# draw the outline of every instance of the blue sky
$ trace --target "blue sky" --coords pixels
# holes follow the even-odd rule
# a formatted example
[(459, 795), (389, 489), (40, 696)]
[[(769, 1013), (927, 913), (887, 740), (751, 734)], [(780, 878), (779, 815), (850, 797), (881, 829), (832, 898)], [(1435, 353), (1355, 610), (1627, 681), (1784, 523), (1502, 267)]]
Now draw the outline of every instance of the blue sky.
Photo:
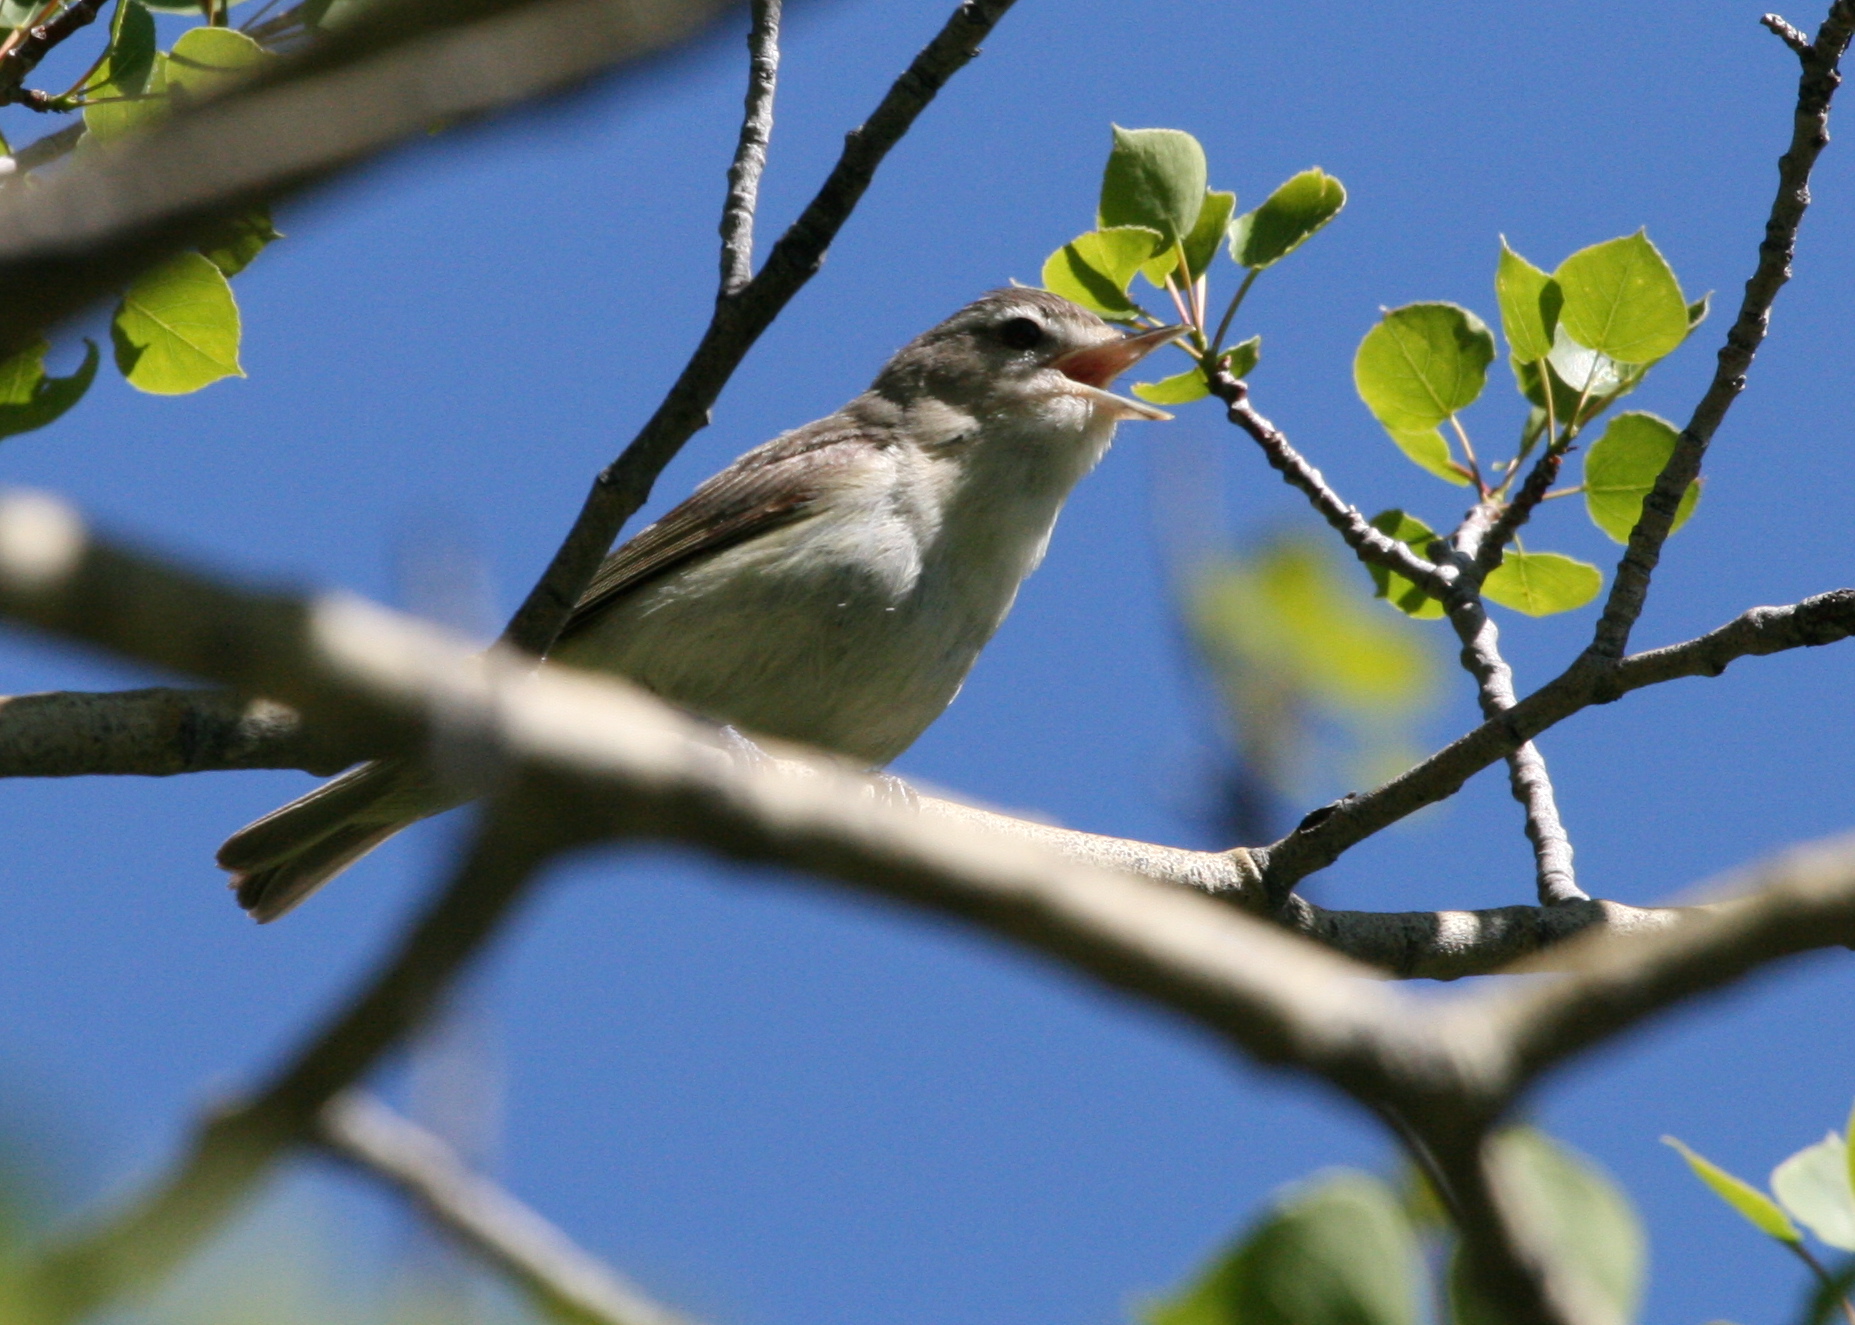
[[(518, 1192), (650, 1287), (719, 1323), (1111, 1321), (1197, 1264), (1282, 1184), (1327, 1164), (1389, 1165), (1379, 1133), (1322, 1088), (1253, 1068), (1198, 1033), (975, 935), (780, 876), (634, 849), (569, 862), (482, 966), (472, 990), (506, 1073), (501, 1173)], [(1343, 217), (1257, 287), (1239, 328), (1266, 341), (1255, 398), (1353, 502), (1451, 520), (1461, 498), (1400, 458), (1351, 389), (1351, 352), (1382, 306), (1451, 298), (1490, 317), (1498, 235), (1547, 268), (1575, 248), (1646, 226), (1692, 294), (1711, 289), (1729, 311), (1750, 268), (1790, 122), (1796, 63), (1745, 4), (1231, 4), (1216, 0), (1023, 0), (886, 166), (823, 270), (760, 345), (657, 492), (660, 510), (743, 448), (840, 405), (908, 338), (992, 285), (1036, 278), (1045, 253), (1089, 225), (1110, 123), (1190, 129), (1246, 208), (1294, 170), (1319, 163), (1351, 190)], [(54, 488), (135, 539), (252, 577), (345, 587), (403, 603), (403, 550), (442, 535), (482, 560), (500, 616), (541, 568), (596, 469), (646, 416), (698, 334), (713, 291), (717, 216), (745, 61), (730, 37), (627, 83), (485, 130), (440, 137), (278, 216), (287, 235), (239, 279), (248, 377), (178, 401), (141, 396), (110, 377), (54, 428), (0, 444), (0, 481)], [(164, 1160), (199, 1103), (255, 1077), (377, 954), (454, 840), (449, 820), (406, 834), (281, 925), (256, 929), (230, 904), (210, 856), (225, 833), (311, 784), (304, 775), (249, 773), (167, 781), (81, 780), (0, 787), (1, 1104), (68, 1148), (66, 1200), (98, 1200)], [(1169, 462), (1220, 486), (1235, 540), (1312, 518), (1208, 404), (1133, 427), (1065, 511), (1049, 556), (952, 710), (897, 765), (904, 774), (1093, 830), (1210, 846), (1197, 813), (1211, 737), (1171, 622), (1154, 519), (1155, 478)], [(1537, 1115), (1620, 1177), (1649, 1222), (1652, 1322), (1784, 1318), (1800, 1282), (1793, 1265), (1708, 1198), (1655, 1138), (1668, 1131), (1753, 1177), (1844, 1118), (1855, 1087), (1845, 955), (1808, 959), (1637, 1032), (1547, 1083)], [(1544, 740), (1587, 889), (1642, 903), (1795, 840), (1847, 828), (1851, 657), (1845, 647), (1753, 661), (1580, 715)], [(1848, 361), (1855, 166), (1839, 141), (1824, 156), (1796, 270), (1747, 393), (1718, 437), (1699, 514), (1669, 547), (1638, 645), (1684, 639), (1745, 609), (1849, 584), (1850, 424), (1837, 388)], [(791, 14), (763, 222), (794, 216), (856, 121), (945, 14), (939, 0), (830, 0)], [(1531, 897), (1530, 861), (1504, 777), (1486, 773), (1453, 802), (1358, 849), (1310, 887), (1323, 903), (1374, 908), (1497, 905)], [(12, 633), (0, 636), (0, 691), (149, 684), (145, 675)], [(1500, 617), (1523, 689), (1562, 667), (1591, 629), (1591, 610), (1545, 621)], [(1720, 313), (1630, 403), (1681, 420), (1707, 379)], [(1528, 543), (1612, 566), (1616, 551), (1569, 501), (1544, 512)], [(391, 1208), (309, 1168), (286, 1189), (377, 1233)], [(1512, 435), (1515, 401), (1498, 379), (1468, 421), (1489, 439)], [(1441, 742), (1474, 717), (1463, 678), (1426, 733)]]

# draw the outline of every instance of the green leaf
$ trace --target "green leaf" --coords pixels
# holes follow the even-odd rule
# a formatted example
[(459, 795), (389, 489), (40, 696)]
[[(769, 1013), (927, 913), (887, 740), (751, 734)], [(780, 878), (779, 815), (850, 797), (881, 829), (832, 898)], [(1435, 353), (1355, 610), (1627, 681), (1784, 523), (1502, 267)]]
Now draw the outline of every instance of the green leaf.
[(1188, 269), (1194, 279), (1206, 271), (1222, 244), (1237, 201), (1235, 192), (1207, 190), (1195, 224), (1186, 237), (1183, 245)]
[(1221, 356), (1224, 366), (1231, 376), (1241, 379), (1252, 373), (1259, 363), (1261, 336), (1255, 335), (1225, 350)]
[(1593, 601), (1602, 586), (1602, 573), (1594, 566), (1556, 553), (1530, 553), (1510, 549), (1499, 567), (1488, 574), (1483, 585), (1483, 596), (1492, 601), (1531, 616), (1544, 616), (1577, 609)]
[[(1617, 543), (1627, 543), (1647, 497), (1675, 449), (1679, 434), (1674, 425), (1652, 414), (1634, 411), (1618, 415), (1588, 452), (1584, 464), (1585, 505), (1592, 521)], [(1699, 480), (1690, 483), (1677, 508), (1672, 528), (1677, 531), (1692, 513), (1700, 495)]]
[(1662, 1141), (1679, 1152), (1695, 1174), (1727, 1204), (1760, 1231), (1777, 1240), (1793, 1244), (1802, 1242), (1802, 1236), (1785, 1212), (1774, 1201), (1752, 1185), (1712, 1163), (1672, 1136), (1662, 1136)]
[[(1190, 403), (1209, 395), (1209, 387), (1202, 368), (1195, 366), (1190, 370), (1154, 383), (1135, 383), (1131, 389), (1136, 396), (1151, 403), (1165, 405)], [(1225, 368), (1235, 377), (1241, 378), (1253, 371), (1260, 358), (1260, 336), (1255, 336), (1224, 351), (1219, 357)]]
[(1633, 235), (1597, 244), (1574, 253), (1561, 264), (1554, 277), (1564, 294), (1560, 322), (1577, 343), (1627, 364), (1650, 364), (1667, 355), (1685, 339), (1690, 326), (1688, 306), (1671, 268), (1641, 230)]
[(1779, 1164), (1771, 1174), (1771, 1189), (1787, 1213), (1809, 1228), (1824, 1244), (1846, 1251), (1855, 1251), (1855, 1193), (1851, 1189), (1848, 1147), (1843, 1137), (1831, 1131), (1820, 1143), (1802, 1149)]
[(1207, 169), (1203, 149), (1191, 134), (1171, 129), (1128, 130), (1113, 126), (1113, 145), (1103, 177), (1098, 220), (1102, 227), (1141, 226), (1159, 231), (1168, 246), (1192, 232), (1207, 193)]
[(1416, 1239), (1393, 1193), (1382, 1181), (1362, 1173), (1338, 1171), (1287, 1192), (1264, 1222), (1180, 1296), (1153, 1306), (1145, 1313), (1148, 1325), (1416, 1325), (1421, 1262)]
[[(1383, 566), (1371, 564), (1368, 569), (1375, 586), (1375, 597), (1386, 599), (1401, 612), (1418, 619), (1437, 619), (1446, 615), (1442, 603), (1426, 594), (1415, 582)], [(1374, 528), (1408, 545), (1422, 557), (1429, 559), (1428, 547), (1436, 538), (1435, 532), (1421, 520), (1399, 509), (1392, 509), (1380, 513), (1369, 521)]]
[(229, 376), (244, 376), (238, 357), (240, 322), (237, 306), (223, 272), (199, 253), (183, 253), (143, 275), (125, 292), (112, 327), (117, 365), (131, 385), (153, 394), (186, 394)]
[(1420, 434), (1432, 429), (1475, 400), (1484, 388), (1487, 367), (1494, 355), (1494, 339), (1486, 326), (1474, 313), (1450, 303), (1418, 303), (1391, 310), (1364, 337), (1355, 356), (1354, 377), (1359, 394), (1384, 427), (1393, 434)]
[(167, 56), (155, 50), (154, 20), (141, 0), (131, 0), (118, 11), (112, 49), (101, 71), (103, 79), (89, 88), (86, 97), (102, 99), (84, 108), (84, 122), (89, 135), (101, 143), (160, 121), (170, 110), (166, 72)]
[(167, 76), (169, 87), (183, 89), (189, 98), (200, 99), (214, 96), (244, 80), (253, 69), (274, 57), (249, 36), (234, 29), (217, 27), (195, 27), (183, 33), (169, 53)]
[(1447, 440), (1437, 428), (1414, 431), (1389, 431), (1390, 437), (1407, 458), (1428, 472), (1456, 486), (1468, 486), (1470, 479), (1466, 466), (1457, 461)]
[(1259, 207), (1237, 219), (1230, 227), (1231, 255), (1240, 265), (1259, 270), (1272, 265), (1305, 242), (1334, 218), (1346, 203), (1346, 192), (1341, 182), (1316, 167), (1296, 174), (1276, 189)]
[(63, 415), (86, 393), (95, 377), (100, 357), (95, 342), (86, 341), (86, 356), (76, 372), (65, 378), (47, 377), (42, 364), (49, 347), (42, 341), (27, 350), (0, 364), (0, 437), (9, 437), (45, 427)]
[(235, 276), (245, 269), (268, 244), (283, 237), (274, 227), (268, 206), (260, 204), (241, 214), (227, 218), (218, 224), (198, 250), (228, 277)]
[[(1556, 329), (1553, 347), (1548, 356), (1548, 363), (1572, 393), (1574, 407), (1578, 397), (1583, 396), (1587, 402), (1614, 399), (1634, 389), (1646, 374), (1649, 365), (1619, 362), (1600, 352), (1588, 349), (1571, 339), (1562, 324)], [(1587, 408), (1587, 416), (1595, 412)]]
[(1133, 395), (1152, 404), (1171, 405), (1189, 403), (1205, 397), (1210, 391), (1202, 368), (1195, 366), (1187, 371), (1152, 383), (1134, 383), (1131, 388)]
[(1129, 320), (1139, 315), (1137, 307), (1125, 294), (1134, 274), (1163, 241), (1155, 229), (1129, 226), (1090, 231), (1067, 244), (1049, 256), (1042, 270), (1043, 287), (1113, 320)]
[(1511, 249), (1503, 236), (1495, 283), (1504, 333), (1509, 345), (1511, 359), (1531, 364), (1546, 357), (1551, 350), (1562, 297), (1556, 284), (1547, 273), (1531, 264)]
[(1688, 304), (1687, 308), (1688, 324), (1690, 333), (1706, 319), (1710, 312), (1712, 292), (1708, 292), (1699, 299)]
[(112, 20), (110, 49), (100, 72), (102, 78), (120, 94), (135, 94), (144, 91), (153, 66), (156, 53), (156, 31), (153, 17), (143, 0), (124, 0)]
[[(1531, 1127), (1507, 1128), (1492, 1139), (1491, 1159), (1503, 1207), (1511, 1212), (1520, 1243), (1553, 1267), (1553, 1290), (1568, 1317), (1592, 1325), (1627, 1325), (1634, 1317), (1643, 1288), (1645, 1243), (1640, 1224), (1625, 1194), (1591, 1161)], [(1457, 1325), (1491, 1325), (1511, 1319), (1510, 1314), (1484, 1301), (1469, 1282), (1459, 1256), (1450, 1288)]]

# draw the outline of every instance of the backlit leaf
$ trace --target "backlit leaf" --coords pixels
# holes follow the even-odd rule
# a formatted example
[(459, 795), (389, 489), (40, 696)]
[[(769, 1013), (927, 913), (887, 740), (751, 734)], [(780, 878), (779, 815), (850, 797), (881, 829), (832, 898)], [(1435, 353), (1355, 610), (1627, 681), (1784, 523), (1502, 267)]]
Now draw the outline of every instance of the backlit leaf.
[(1530, 553), (1510, 549), (1499, 567), (1488, 574), (1483, 585), (1484, 598), (1531, 616), (1543, 616), (1577, 609), (1593, 601), (1602, 586), (1602, 574), (1595, 566), (1555, 553)]
[(1236, 262), (1248, 268), (1263, 269), (1280, 260), (1318, 232), (1337, 215), (1346, 203), (1346, 192), (1341, 182), (1316, 167), (1296, 174), (1276, 189), (1258, 208), (1238, 218), (1230, 227), (1231, 253)]
[[(1135, 383), (1132, 388), (1133, 394), (1151, 403), (1163, 405), (1189, 403), (1209, 395), (1208, 383), (1201, 369), (1196, 366), (1185, 372), (1154, 383)], [(1260, 356), (1260, 336), (1255, 336), (1223, 351), (1219, 359), (1233, 377), (1244, 378), (1256, 367)]]
[(1138, 315), (1137, 307), (1125, 292), (1134, 274), (1162, 241), (1157, 231), (1142, 227), (1114, 227), (1084, 233), (1049, 256), (1041, 274), (1045, 288), (1113, 320), (1129, 320)]
[(1355, 357), (1354, 378), (1359, 394), (1384, 427), (1394, 434), (1420, 434), (1435, 427), (1479, 397), (1494, 350), (1494, 339), (1485, 324), (1470, 311), (1450, 303), (1418, 303), (1387, 311), (1361, 342)]
[(1771, 1190), (1788, 1213), (1811, 1230), (1824, 1244), (1846, 1251), (1855, 1251), (1855, 1193), (1851, 1189), (1848, 1147), (1843, 1137), (1832, 1132), (1824, 1140), (1797, 1152), (1779, 1164), (1771, 1174)]
[[(1375, 596), (1389, 600), (1400, 611), (1418, 619), (1436, 619), (1445, 616), (1443, 604), (1427, 594), (1415, 582), (1383, 566), (1370, 564), (1368, 569), (1375, 586)], [(1429, 559), (1428, 547), (1437, 535), (1423, 521), (1401, 510), (1393, 509), (1379, 513), (1370, 522), (1374, 528), (1410, 546), (1420, 556)]]
[[(1503, 1207), (1510, 1212), (1520, 1242), (1553, 1267), (1553, 1294), (1567, 1318), (1593, 1325), (1628, 1325), (1635, 1317), (1644, 1282), (1645, 1240), (1638, 1220), (1625, 1194), (1590, 1161), (1532, 1127), (1513, 1127), (1496, 1134), (1491, 1143), (1491, 1163)], [(1512, 1315), (1484, 1301), (1469, 1283), (1459, 1256), (1450, 1287), (1456, 1325), (1505, 1325)]]
[(1141, 226), (1159, 231), (1168, 246), (1192, 232), (1207, 192), (1207, 169), (1203, 148), (1191, 134), (1171, 129), (1129, 129), (1113, 126), (1113, 144), (1103, 178), (1098, 218), (1102, 227)]
[(1567, 257), (1554, 275), (1564, 297), (1560, 320), (1575, 341), (1623, 363), (1648, 365), (1674, 350), (1687, 335), (1690, 324), (1688, 306), (1673, 271), (1641, 230), (1633, 235), (1590, 246)]
[(1547, 356), (1551, 349), (1561, 298), (1557, 285), (1547, 273), (1528, 262), (1509, 247), (1503, 236), (1495, 283), (1504, 333), (1508, 342), (1511, 358), (1524, 362), (1534, 362)]
[(1147, 1325), (1417, 1325), (1421, 1263), (1419, 1246), (1394, 1194), (1381, 1180), (1362, 1173), (1335, 1171), (1285, 1193), (1264, 1221), (1181, 1295), (1148, 1308)]
[(199, 99), (214, 96), (248, 77), (252, 70), (275, 57), (266, 51), (252, 38), (236, 29), (217, 27), (195, 27), (183, 33), (169, 53), (167, 75), (169, 88), (182, 88), (190, 98)]
[(43, 361), (48, 348), (43, 341), (0, 365), (0, 437), (8, 437), (39, 429), (55, 421), (80, 400), (94, 380), (100, 357), (95, 343), (87, 341), (85, 358), (77, 370), (68, 377), (56, 378), (44, 374)]
[[(1674, 425), (1652, 414), (1633, 411), (1616, 416), (1589, 451), (1584, 462), (1584, 493), (1588, 513), (1595, 524), (1616, 542), (1626, 543), (1641, 514), (1643, 503), (1675, 449), (1679, 435)], [(1690, 483), (1677, 508), (1672, 529), (1679, 529), (1691, 514), (1698, 500), (1700, 489), (1698, 480)]]
[(221, 220), (198, 250), (228, 277), (238, 275), (270, 243), (283, 237), (274, 227), (268, 206), (260, 204), (243, 213)]
[(1777, 1240), (1789, 1243), (1802, 1242), (1802, 1236), (1785, 1212), (1769, 1197), (1752, 1185), (1714, 1164), (1672, 1136), (1662, 1136), (1662, 1141), (1679, 1152), (1694, 1173), (1717, 1195), (1756, 1228)]
[(244, 376), (239, 363), (240, 321), (237, 306), (223, 272), (199, 253), (183, 253), (143, 275), (126, 291), (112, 326), (118, 368), (134, 387), (155, 394), (186, 394), (228, 376)]

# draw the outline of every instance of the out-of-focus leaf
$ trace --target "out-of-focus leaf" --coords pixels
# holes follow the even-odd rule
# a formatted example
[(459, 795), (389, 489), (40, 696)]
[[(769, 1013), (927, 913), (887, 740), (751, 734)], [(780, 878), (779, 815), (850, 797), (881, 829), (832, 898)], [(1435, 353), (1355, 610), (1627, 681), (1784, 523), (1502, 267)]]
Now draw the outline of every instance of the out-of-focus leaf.
[[(1641, 513), (1643, 503), (1673, 453), (1679, 435), (1673, 424), (1650, 413), (1632, 411), (1616, 416), (1589, 451), (1584, 462), (1584, 493), (1588, 513), (1595, 524), (1616, 542), (1626, 544)], [(1679, 503), (1671, 531), (1678, 530), (1691, 514), (1698, 500), (1700, 489), (1698, 480), (1691, 483)]]
[(183, 33), (168, 54), (167, 79), (170, 88), (183, 89), (190, 98), (203, 98), (215, 95), (243, 80), (257, 67), (276, 57), (266, 51), (252, 38), (236, 29), (217, 27), (195, 27)]
[(1389, 433), (1418, 435), (1431, 430), (1479, 397), (1494, 350), (1493, 337), (1484, 323), (1470, 311), (1449, 303), (1417, 303), (1388, 311), (1363, 339), (1355, 356), (1354, 375), (1357, 392)]
[(1575, 342), (1625, 364), (1651, 364), (1668, 354), (1684, 341), (1690, 326), (1689, 308), (1672, 269), (1641, 230), (1632, 235), (1590, 246), (1569, 256), (1553, 275), (1564, 296), (1559, 319)]
[(1772, 1199), (1750, 1184), (1711, 1162), (1673, 1136), (1662, 1136), (1662, 1141), (1677, 1151), (1695, 1174), (1717, 1195), (1758, 1230), (1782, 1242), (1797, 1243), (1802, 1241), (1802, 1236), (1783, 1209)]
[(49, 347), (43, 341), (0, 365), (0, 437), (9, 437), (42, 428), (55, 421), (80, 400), (94, 380), (100, 357), (95, 343), (86, 341), (86, 356), (75, 373), (63, 378), (50, 377), (44, 372), (43, 361)]
[(1333, 219), (1346, 203), (1346, 192), (1340, 181), (1316, 167), (1296, 174), (1279, 186), (1259, 207), (1232, 222), (1229, 229), (1232, 256), (1239, 265), (1258, 270), (1269, 267), (1299, 247)]
[(140, 277), (125, 293), (112, 327), (118, 368), (134, 387), (155, 394), (188, 394), (227, 376), (244, 376), (239, 363), (240, 321), (237, 306), (223, 272), (199, 253), (183, 253)]
[[(1493, 1139), (1491, 1159), (1504, 1207), (1510, 1210), (1522, 1242), (1554, 1267), (1554, 1290), (1569, 1318), (1595, 1325), (1628, 1325), (1634, 1318), (1644, 1282), (1645, 1243), (1640, 1224), (1625, 1194), (1589, 1160), (1531, 1127), (1507, 1128)], [(1502, 1325), (1510, 1315), (1482, 1299), (1468, 1279), (1460, 1255), (1451, 1277), (1451, 1295), (1456, 1325)]]
[(1595, 566), (1555, 553), (1530, 553), (1510, 549), (1499, 567), (1488, 574), (1483, 585), (1483, 596), (1492, 601), (1531, 616), (1544, 616), (1577, 609), (1593, 601), (1602, 587), (1602, 574)]
[(1207, 193), (1207, 169), (1203, 148), (1191, 134), (1171, 129), (1125, 129), (1113, 126), (1113, 144), (1103, 178), (1099, 208), (1099, 222), (1102, 227), (1141, 226), (1157, 230), (1168, 247), (1192, 232)]
[(1495, 284), (1504, 333), (1508, 341), (1511, 359), (1530, 363), (1545, 358), (1551, 349), (1562, 296), (1550, 275), (1530, 263), (1511, 249), (1502, 236)]
[(1138, 308), (1125, 294), (1135, 272), (1163, 241), (1155, 229), (1128, 226), (1103, 229), (1083, 234), (1050, 255), (1042, 269), (1043, 287), (1112, 320), (1130, 320), (1138, 315)]
[(1417, 1241), (1394, 1193), (1381, 1180), (1362, 1173), (1337, 1170), (1287, 1192), (1257, 1228), (1178, 1297), (1151, 1306), (1145, 1314), (1148, 1325), (1416, 1325), (1421, 1262)]
[[(1446, 615), (1442, 603), (1426, 594), (1416, 583), (1388, 568), (1373, 563), (1368, 569), (1375, 586), (1375, 596), (1387, 599), (1402, 612), (1418, 619), (1437, 619)], [(1411, 547), (1419, 555), (1429, 559), (1429, 544), (1436, 539), (1435, 532), (1421, 520), (1401, 510), (1392, 509), (1380, 513), (1370, 521), (1373, 527)]]
[(1427, 699), (1434, 679), (1427, 650), (1395, 619), (1379, 614), (1340, 578), (1320, 545), (1283, 539), (1247, 563), (1229, 565), (1205, 575), (1194, 598), (1191, 616), (1198, 630), (1219, 651), (1235, 656), (1247, 666), (1288, 676), (1324, 707), (1368, 714), (1404, 712)]
[(243, 213), (223, 220), (198, 250), (229, 278), (242, 272), (268, 244), (283, 237), (274, 227), (268, 206), (260, 204)]
[(1810, 1229), (1823, 1243), (1843, 1251), (1855, 1251), (1855, 1193), (1851, 1189), (1849, 1152), (1844, 1137), (1832, 1132), (1820, 1142), (1799, 1151), (1780, 1163), (1771, 1173), (1771, 1189), (1786, 1212)]

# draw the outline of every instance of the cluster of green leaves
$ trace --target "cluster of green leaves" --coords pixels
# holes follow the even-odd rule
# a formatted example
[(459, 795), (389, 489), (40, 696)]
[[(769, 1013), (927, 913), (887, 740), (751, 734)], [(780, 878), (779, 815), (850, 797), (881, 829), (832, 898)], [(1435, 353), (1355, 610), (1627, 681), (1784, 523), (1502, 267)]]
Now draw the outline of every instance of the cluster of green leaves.
[[(1335, 1170), (1283, 1193), (1271, 1211), (1182, 1291), (1145, 1309), (1145, 1325), (1420, 1325), (1426, 1297), (1444, 1303), (1452, 1325), (1497, 1325), (1506, 1315), (1475, 1292), (1432, 1195), (1416, 1180), (1402, 1196), (1382, 1180), (1359, 1171)], [(1629, 1200), (1593, 1163), (1534, 1129), (1521, 1127), (1500, 1133), (1490, 1148), (1505, 1197), (1530, 1244), (1551, 1258), (1557, 1288), (1575, 1301), (1579, 1320), (1624, 1325), (1634, 1317), (1644, 1283), (1645, 1241)], [(1442, 1244), (1436, 1262), (1445, 1267), (1442, 1291), (1428, 1294), (1425, 1242)]]
[[(1452, 484), (1474, 487), (1483, 499), (1507, 500), (1536, 449), (1560, 462), (1593, 421), (1639, 384), (1652, 366), (1677, 348), (1707, 314), (1707, 299), (1688, 302), (1671, 268), (1644, 234), (1640, 232), (1578, 250), (1549, 275), (1502, 243), (1494, 285), (1516, 387), (1529, 406), (1514, 456), (1484, 473), (1460, 414), (1481, 396), (1496, 349), (1494, 334), (1476, 313), (1452, 303), (1422, 302), (1388, 310), (1362, 340), (1354, 358), (1354, 380), (1360, 396), (1404, 455), (1425, 471)], [(1651, 413), (1617, 414), (1585, 453), (1582, 483), (1548, 495), (1584, 494), (1588, 515), (1611, 539), (1626, 543), (1645, 499), (1677, 444), (1677, 428)], [(1557, 553), (1527, 551), (1517, 545), (1483, 584), (1487, 599), (1526, 614), (1542, 615), (1576, 609), (1595, 599), (1603, 584), (1597, 567)], [(1378, 594), (1413, 616), (1441, 617), (1442, 607), (1403, 577), (1375, 568)], [(1423, 520), (1396, 508), (1374, 518), (1373, 525), (1423, 552), (1437, 536)], [(1675, 522), (1680, 527), (1699, 498), (1697, 483), (1684, 495)]]
[[(155, 394), (187, 394), (230, 376), (244, 376), (239, 359), (242, 330), (239, 310), (229, 283), (278, 235), (265, 208), (258, 207), (223, 224), (207, 242), (143, 274), (122, 291), (111, 325), (116, 367), (133, 387)], [(181, 101), (213, 96), (273, 58), (251, 36), (223, 25), (224, 6), (213, 8), (206, 23), (182, 32), (169, 50), (158, 49), (154, 10), (201, 15), (203, 6), (190, 0), (117, 0), (103, 54), (67, 92), (52, 100), (53, 109), (82, 112), (84, 131), (76, 150), (87, 154), (157, 124)], [(0, 438), (46, 426), (78, 402), (94, 380), (99, 356), (91, 345), (80, 368), (69, 377), (51, 377), (44, 368), (47, 346), (39, 344), (0, 365)], [(18, 26), (41, 20), (40, 0), (0, 0), (0, 26)]]
[[(1134, 393), (1155, 404), (1183, 404), (1208, 395), (1205, 364), (1219, 362), (1235, 377), (1245, 377), (1260, 361), (1260, 336), (1225, 348), (1222, 341), (1243, 299), (1259, 274), (1291, 253), (1338, 214), (1347, 198), (1340, 182), (1316, 168), (1296, 174), (1250, 212), (1238, 215), (1236, 193), (1209, 189), (1206, 155), (1194, 136), (1176, 129), (1124, 129), (1114, 126), (1112, 148), (1103, 174), (1096, 227), (1050, 254), (1042, 270), (1043, 286), (1113, 321), (1149, 326), (1163, 325), (1131, 296), (1136, 275), (1169, 296), (1191, 342), (1192, 368), (1159, 382), (1135, 384)], [(1215, 330), (1208, 324), (1208, 272), (1221, 251), (1244, 270), (1244, 277)]]
[(1195, 644), (1234, 719), (1234, 737), (1245, 766), (1280, 796), (1299, 797), (1314, 789), (1306, 784), (1314, 762), (1328, 756), (1324, 728), (1338, 728), (1347, 740), (1345, 778), (1375, 782), (1409, 765), (1412, 745), (1410, 727), (1430, 702), (1436, 688), (1437, 663), (1423, 634), (1376, 608), (1325, 543), (1299, 535), (1274, 538), (1246, 556), (1224, 555), (1200, 568), (1189, 585), (1185, 615)]
[(1808, 1250), (1800, 1224), (1825, 1246), (1855, 1254), (1855, 1128), (1855, 1111), (1851, 1115), (1843, 1133), (1828, 1132), (1822, 1140), (1800, 1150), (1779, 1163), (1770, 1174), (1770, 1195), (1708, 1160), (1674, 1137), (1662, 1140), (1679, 1152), (1696, 1175), (1720, 1198), (1758, 1230), (1802, 1257), (1826, 1287), (1839, 1294), (1847, 1287), (1848, 1273), (1832, 1276)]

